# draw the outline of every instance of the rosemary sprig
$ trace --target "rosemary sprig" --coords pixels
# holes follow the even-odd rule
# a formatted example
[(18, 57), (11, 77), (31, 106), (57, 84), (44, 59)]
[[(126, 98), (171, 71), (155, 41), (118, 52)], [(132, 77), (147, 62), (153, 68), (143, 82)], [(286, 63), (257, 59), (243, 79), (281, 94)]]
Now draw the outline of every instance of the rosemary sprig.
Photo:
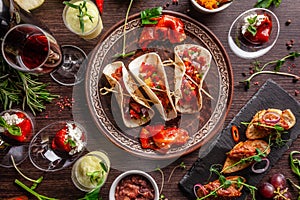
[(36, 111), (41, 112), (46, 108), (45, 103), (49, 103), (54, 99), (60, 96), (52, 94), (46, 89), (48, 85), (44, 83), (37, 80), (36, 75), (22, 72), (12, 68), (5, 62), (1, 53), (0, 58), (0, 103), (4, 110), (10, 109), (13, 105), (22, 105), (23, 111), (27, 105), (35, 116), (36, 115)]
[(83, 0), (83, 3), (79, 3), (79, 5), (73, 4), (67, 1), (64, 1), (63, 4), (64, 4), (75, 9), (78, 9), (78, 15), (77, 15), (79, 19), (80, 24), (80, 28), (83, 34), (84, 30), (84, 17), (87, 16), (92, 23), (93, 21), (93, 16), (92, 16), (88, 14), (88, 10), (86, 4), (86, 0)]
[[(239, 82), (245, 84), (245, 88), (247, 91), (250, 87), (250, 83), (252, 79), (256, 76), (263, 74), (271, 74), (284, 76), (291, 77), (293, 78), (293, 82), (298, 82), (296, 81), (300, 80), (300, 76), (293, 74), (284, 72), (280, 72), (280, 70), (286, 61), (288, 59), (292, 59), (296, 58), (300, 56), (300, 53), (296, 51), (294, 52), (292, 52), (280, 59), (276, 60), (270, 61), (266, 63), (261, 67), (259, 67), (260, 62), (254, 62), (254, 72), (251, 76), (244, 80)], [(274, 70), (265, 70), (265, 68), (269, 65), (271, 65), (275, 63)]]

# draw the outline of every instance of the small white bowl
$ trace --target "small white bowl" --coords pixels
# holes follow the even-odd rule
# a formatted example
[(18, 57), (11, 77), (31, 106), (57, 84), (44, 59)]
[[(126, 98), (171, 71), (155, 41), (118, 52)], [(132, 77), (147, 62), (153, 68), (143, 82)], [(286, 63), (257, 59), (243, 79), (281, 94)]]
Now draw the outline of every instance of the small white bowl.
[[(257, 58), (267, 53), (275, 44), (279, 36), (280, 30), (280, 24), (278, 19), (276, 15), (271, 11), (267, 9), (261, 8), (252, 8), (240, 14), (234, 21), (231, 26), (229, 30), (228, 37), (228, 41), (230, 49), (239, 57), (246, 59), (252, 59)], [(271, 16), (272, 24), (272, 30), (268, 41), (262, 44), (253, 44), (248, 42), (244, 39), (243, 38), (241, 31), (242, 27), (244, 24), (244, 18), (252, 14), (267, 14), (270, 18)]]
[(109, 195), (109, 199), (112, 200), (116, 200), (115, 197), (115, 195), (116, 189), (121, 180), (126, 177), (132, 175), (140, 175), (147, 179), (152, 185), (154, 190), (154, 194), (155, 194), (154, 200), (159, 200), (159, 191), (158, 186), (155, 180), (147, 173), (143, 171), (139, 170), (132, 170), (124, 172), (117, 177), (112, 184), (110, 188)]
[(195, 0), (191, 0), (191, 2), (194, 8), (198, 11), (205, 14), (210, 14), (219, 12), (229, 7), (232, 3), (232, 1), (228, 3), (226, 3), (223, 5), (217, 8), (211, 10), (206, 8), (202, 6)]

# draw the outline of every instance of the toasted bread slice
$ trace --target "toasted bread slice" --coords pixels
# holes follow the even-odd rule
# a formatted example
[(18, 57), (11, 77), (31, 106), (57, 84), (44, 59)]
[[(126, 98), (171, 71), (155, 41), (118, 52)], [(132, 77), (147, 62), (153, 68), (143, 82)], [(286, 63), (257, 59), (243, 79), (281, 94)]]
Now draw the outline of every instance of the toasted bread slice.
[(232, 150), (227, 153), (227, 157), (223, 166), (222, 172), (225, 174), (236, 172), (246, 168), (254, 162), (252, 161), (246, 162), (242, 162), (238, 164), (235, 163), (239, 162), (242, 159), (257, 155), (257, 149), (258, 149), (266, 155), (270, 154), (270, 147), (266, 141), (262, 140), (248, 140), (244, 142), (240, 142), (233, 147)]
[[(271, 126), (279, 125), (280, 126), (287, 130), (291, 128), (295, 125), (296, 121), (296, 119), (294, 115), (290, 109), (287, 109), (282, 111), (278, 109), (270, 108), (272, 109), (262, 110), (257, 112), (251, 121), (246, 131), (246, 137), (249, 139), (259, 139), (264, 138), (270, 135), (274, 129), (265, 127), (264, 125)], [(267, 121), (265, 120), (266, 115), (271, 115), (269, 114), (273, 114), (281, 117), (279, 119), (273, 122)]]

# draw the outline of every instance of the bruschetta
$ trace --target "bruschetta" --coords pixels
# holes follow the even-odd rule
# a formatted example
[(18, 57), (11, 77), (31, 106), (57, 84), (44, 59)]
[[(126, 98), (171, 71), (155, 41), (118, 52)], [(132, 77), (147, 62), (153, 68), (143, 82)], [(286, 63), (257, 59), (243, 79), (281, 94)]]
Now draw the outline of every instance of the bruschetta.
[[(268, 143), (263, 140), (245, 140), (247, 141), (242, 141), (237, 144), (227, 153), (227, 157), (223, 166), (222, 173), (227, 174), (239, 171), (246, 168), (251, 165), (254, 161), (254, 159), (251, 159), (247, 160), (247, 158), (254, 157), (252, 156), (258, 155), (259, 152), (263, 153), (266, 157), (270, 152), (270, 147)], [(243, 162), (239, 162), (243, 159), (246, 160)]]
[(247, 128), (246, 133), (246, 137), (249, 139), (261, 139), (266, 137), (270, 135), (275, 129), (272, 127), (278, 126), (282, 127), (284, 130), (288, 130), (294, 126), (296, 122), (296, 119), (294, 115), (290, 109), (283, 110), (283, 111), (279, 109), (270, 108), (266, 110), (261, 110), (256, 113)]

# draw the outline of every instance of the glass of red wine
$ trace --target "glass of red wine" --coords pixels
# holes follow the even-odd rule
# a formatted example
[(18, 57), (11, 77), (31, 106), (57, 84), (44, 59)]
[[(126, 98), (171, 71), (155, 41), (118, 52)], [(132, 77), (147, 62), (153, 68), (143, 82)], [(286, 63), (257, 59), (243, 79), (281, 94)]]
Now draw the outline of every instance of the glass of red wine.
[(87, 57), (83, 51), (77, 47), (70, 45), (64, 46), (60, 46), (52, 35), (39, 27), (31, 24), (20, 24), (10, 29), (6, 34), (3, 39), (1, 48), (3, 56), (7, 63), (14, 68), (21, 71), (40, 74), (50, 73), (51, 77), (57, 82), (63, 85), (74, 85), (80, 82), (83, 78), (82, 72), (77, 75), (77, 73)]

